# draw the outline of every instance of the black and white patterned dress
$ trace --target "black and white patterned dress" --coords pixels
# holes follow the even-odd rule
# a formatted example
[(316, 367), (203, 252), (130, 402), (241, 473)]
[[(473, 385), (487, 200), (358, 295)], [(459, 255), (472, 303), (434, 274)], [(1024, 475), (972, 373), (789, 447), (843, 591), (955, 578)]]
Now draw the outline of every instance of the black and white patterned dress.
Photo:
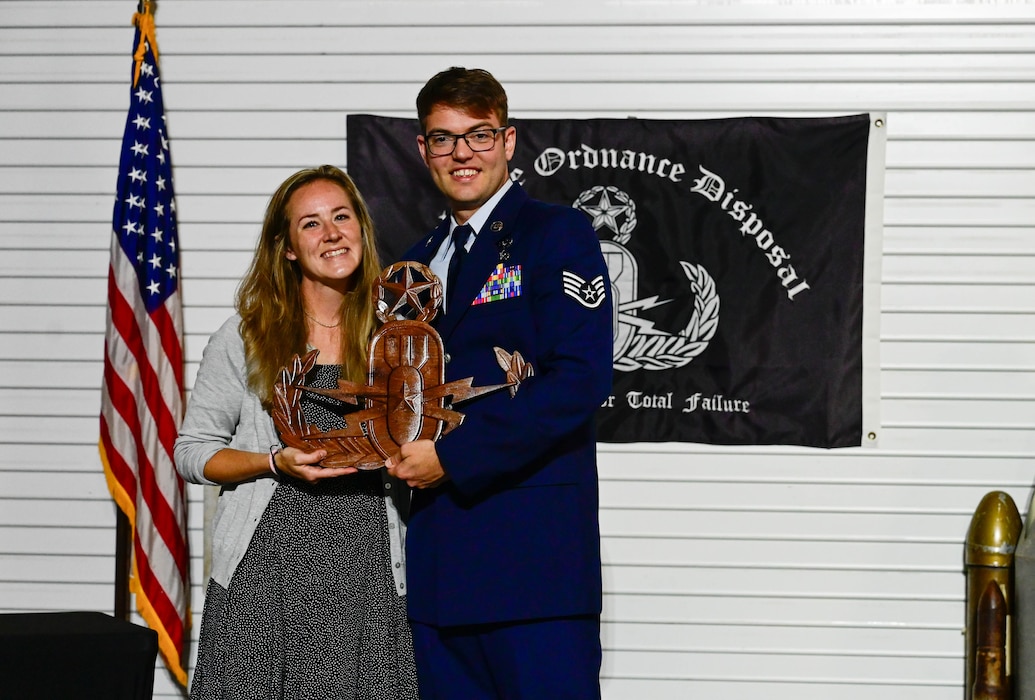
[[(283, 477), (260, 521), (244, 557), (226, 589), (210, 580), (200, 636), (197, 666), (191, 686), (191, 700), (416, 700), (417, 686), (405, 597), (399, 596), (394, 583), (381, 470), (331, 479), (314, 486)], [(323, 429), (341, 428), (341, 418), (333, 412), (333, 401), (307, 394), (301, 404), (308, 420)], [(307, 381), (310, 386), (337, 387), (337, 366), (317, 366)]]

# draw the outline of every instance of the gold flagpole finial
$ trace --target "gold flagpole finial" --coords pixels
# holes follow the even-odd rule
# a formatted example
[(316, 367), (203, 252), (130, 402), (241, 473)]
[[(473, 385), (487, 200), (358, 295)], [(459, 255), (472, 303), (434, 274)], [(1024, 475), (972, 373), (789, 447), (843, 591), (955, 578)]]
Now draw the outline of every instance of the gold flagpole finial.
[(158, 49), (156, 39), (153, 9), (154, 2), (150, 0), (141, 0), (138, 4), (138, 11), (133, 16), (133, 24), (140, 29), (140, 40), (134, 55), (134, 69), (133, 86), (136, 87), (139, 78), (141, 62), (143, 62), (148, 41), (157, 62), (158, 58)]

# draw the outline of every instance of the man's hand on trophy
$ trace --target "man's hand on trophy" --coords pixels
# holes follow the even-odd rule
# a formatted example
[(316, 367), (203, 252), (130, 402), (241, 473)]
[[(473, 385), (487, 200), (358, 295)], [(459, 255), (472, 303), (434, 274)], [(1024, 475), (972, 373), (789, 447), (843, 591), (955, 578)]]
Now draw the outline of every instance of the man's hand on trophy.
[(436, 487), (449, 479), (439, 460), (434, 441), (429, 439), (422, 439), (400, 445), (399, 452), (385, 459), (385, 466), (391, 475), (405, 482), (412, 488), (422, 489)]

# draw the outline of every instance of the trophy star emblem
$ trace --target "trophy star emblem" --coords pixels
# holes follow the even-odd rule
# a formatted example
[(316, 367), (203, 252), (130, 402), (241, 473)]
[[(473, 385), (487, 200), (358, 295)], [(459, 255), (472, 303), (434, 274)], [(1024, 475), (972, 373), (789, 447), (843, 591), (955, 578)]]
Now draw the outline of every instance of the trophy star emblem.
[(388, 307), (384, 314), (388, 317), (395, 317), (404, 308), (423, 309), (425, 305), (424, 297), (429, 294), (433, 294), (434, 287), (440, 287), (439, 281), (433, 276), (429, 279), (418, 280), (413, 273), (413, 268), (405, 267), (402, 271), (402, 278), (397, 280), (387, 279), (380, 283), (384, 291), (384, 296), (392, 296), (396, 301)]
[(402, 399), (402, 403), (413, 413), (418, 415), (421, 411), (421, 406), (422, 402), (420, 400), (421, 396), (421, 392), (406, 392)]

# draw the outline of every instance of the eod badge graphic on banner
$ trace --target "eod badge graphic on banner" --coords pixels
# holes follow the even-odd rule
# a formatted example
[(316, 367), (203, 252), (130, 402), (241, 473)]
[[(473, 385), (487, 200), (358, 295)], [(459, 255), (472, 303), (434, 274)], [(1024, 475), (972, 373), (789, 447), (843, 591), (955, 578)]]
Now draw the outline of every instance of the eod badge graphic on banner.
[[(742, 118), (684, 121), (627, 119), (515, 120), (518, 147), (511, 163), (511, 176), (535, 198), (568, 204), (585, 213), (599, 234), (615, 301), (613, 394), (598, 412), (598, 438), (604, 442), (697, 442), (719, 444), (781, 444), (839, 448), (873, 442), (877, 431), (879, 293), (884, 151), (883, 116), (867, 114), (824, 118)], [(446, 214), (444, 199), (433, 185), (416, 147), (417, 120), (352, 114), (348, 118), (348, 168), (372, 210), (386, 262), (391, 262)]]

